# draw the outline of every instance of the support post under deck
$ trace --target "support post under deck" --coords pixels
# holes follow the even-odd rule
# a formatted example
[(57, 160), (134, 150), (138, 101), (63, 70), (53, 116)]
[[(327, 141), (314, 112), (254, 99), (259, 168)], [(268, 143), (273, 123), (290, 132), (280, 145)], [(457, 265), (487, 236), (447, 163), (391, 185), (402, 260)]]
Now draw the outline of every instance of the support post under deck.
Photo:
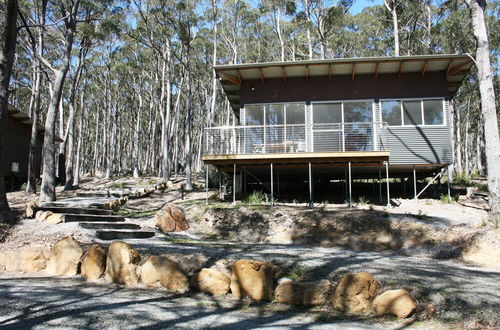
[(271, 196), (270, 201), (272, 207), (274, 204), (274, 189), (273, 172), (273, 163), (271, 163), (270, 166), (270, 178), (271, 192)]
[(450, 166), (448, 166), (447, 169), (447, 191), (449, 200), (451, 200), (450, 182)]
[(387, 198), (387, 207), (391, 207), (390, 202), (390, 198), (389, 181), (389, 172), (388, 163), (386, 160), (385, 164), (386, 172), (386, 180)]
[(417, 191), (416, 174), (416, 168), (414, 164), (413, 167), (413, 176), (414, 192), (414, 201), (417, 202)]
[(348, 162), (348, 184), (349, 198), (348, 202), (349, 206), (349, 208), (352, 208), (352, 188), (351, 183), (352, 179), (351, 170), (351, 162)]
[(313, 202), (312, 185), (312, 173), (311, 162), (308, 163), (309, 175), (309, 207), (313, 207)]
[(207, 164), (205, 168), (206, 170), (205, 186), (206, 196), (206, 203), (208, 206), (208, 183), (209, 175), (208, 170), (208, 166)]
[(233, 164), (233, 205), (237, 204), (236, 203), (236, 164)]
[(381, 172), (381, 168), (380, 163), (378, 167), (379, 173), (378, 172), (379, 176), (378, 179), (379, 187), (379, 201), (382, 205), (382, 189)]

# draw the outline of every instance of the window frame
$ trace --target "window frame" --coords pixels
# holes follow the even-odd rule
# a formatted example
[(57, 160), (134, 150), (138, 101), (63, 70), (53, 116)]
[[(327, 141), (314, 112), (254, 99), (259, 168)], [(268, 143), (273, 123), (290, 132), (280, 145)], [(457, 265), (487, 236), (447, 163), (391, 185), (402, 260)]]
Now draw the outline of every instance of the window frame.
[[(296, 102), (278, 102), (264, 103), (266, 102), (260, 103), (249, 103), (245, 104), (243, 108), (245, 117), (243, 123), (244, 124), (240, 126), (268, 126), (291, 125), (305, 125), (307, 120), (306, 115), (307, 104), (304, 100), (303, 102), (298, 101)], [(286, 106), (289, 104), (302, 104), (304, 107), (304, 124), (288, 124), (287, 121)], [(246, 107), (249, 106), (257, 106), (262, 104), (263, 108), (263, 117), (264, 121), (263, 125), (247, 125), (246, 120)], [(273, 125), (269, 125), (267, 122), (266, 118), (268, 105), (284, 105), (283, 112), (283, 116), (284, 122), (283, 124)]]
[(341, 105), (341, 120), (340, 124), (345, 124), (344, 107), (344, 102), (361, 102), (365, 101), (367, 102), (371, 102), (372, 114), (372, 120), (369, 122), (365, 122), (368, 123), (373, 123), (377, 122), (376, 113), (376, 103), (375, 99), (340, 99), (342, 100), (337, 100), (317, 101), (311, 102), (311, 114), (312, 124), (314, 124), (314, 104), (319, 104), (340, 103)]
[[(382, 122), (385, 122), (383, 112), (382, 102), (387, 101), (396, 101), (400, 102), (400, 107), (401, 125), (388, 125), (388, 127), (446, 127), (448, 118), (447, 114), (446, 101), (445, 97), (427, 97), (423, 98), (388, 98), (379, 100), (380, 117)], [(437, 100), (442, 102), (443, 120), (443, 124), (425, 124), (425, 120), (424, 103), (425, 100)], [(404, 119), (403, 102), (406, 101), (420, 101), (420, 111), (422, 123), (417, 125), (411, 124), (406, 124)]]

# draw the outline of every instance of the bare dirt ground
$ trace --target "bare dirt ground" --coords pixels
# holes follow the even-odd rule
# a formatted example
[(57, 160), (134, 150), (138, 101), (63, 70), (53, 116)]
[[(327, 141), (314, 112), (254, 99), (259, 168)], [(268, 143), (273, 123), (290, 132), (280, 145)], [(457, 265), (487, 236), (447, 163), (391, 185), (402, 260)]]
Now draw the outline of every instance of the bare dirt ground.
[[(500, 325), (500, 232), (487, 224), (487, 214), (482, 204), (466, 201), (474, 207), (454, 203), (447, 204), (437, 200), (397, 200), (393, 209), (375, 205), (357, 205), (351, 210), (344, 205), (318, 204), (312, 210), (301, 204), (285, 204), (276, 206), (220, 203), (205, 204), (205, 193), (202, 189), (184, 194), (180, 189), (169, 189), (164, 192), (156, 192), (144, 198), (129, 200), (118, 212), (128, 217), (127, 221), (139, 224), (145, 229), (154, 229), (154, 215), (165, 203), (174, 202), (185, 210), (191, 227), (187, 232), (167, 235), (158, 233), (154, 238), (146, 240), (127, 240), (145, 256), (149, 254), (165, 254), (178, 261), (189, 276), (199, 268), (216, 264), (220, 270), (227, 272), (234, 261), (245, 257), (269, 261), (281, 267), (280, 275), (299, 280), (329, 279), (334, 283), (346, 272), (367, 271), (373, 274), (384, 289), (407, 288), (420, 304), (433, 303), (437, 312), (432, 319), (414, 318), (411, 326), (418, 328), (494, 328)], [(44, 278), (42, 274), (9, 274), (0, 272), (1, 282), (0, 326), (8, 328), (84, 327), (95, 328), (104, 325), (112, 328), (161, 327), (296, 328), (388, 328), (400, 326), (401, 322), (391, 318), (351, 319), (333, 312), (329, 306), (310, 309), (286, 306), (275, 303), (265, 304), (236, 300), (229, 296), (216, 299), (203, 294), (191, 292), (184, 296), (151, 289), (110, 286), (101, 281), (93, 284), (87, 284), (76, 278)], [(31, 219), (16, 218), (11, 225), (3, 226), (0, 242), (0, 251), (17, 249), (30, 244), (50, 246), (66, 235), (73, 235), (85, 245), (95, 242), (110, 243), (95, 239), (92, 231), (82, 229), (71, 223), (51, 225)], [(79, 190), (112, 189), (138, 189), (155, 183), (156, 178), (122, 178), (114, 181), (95, 179), (85, 180)], [(25, 203), (36, 198), (17, 191), (7, 196), (18, 218), (23, 211)], [(58, 199), (76, 196), (74, 192), (58, 192)]]

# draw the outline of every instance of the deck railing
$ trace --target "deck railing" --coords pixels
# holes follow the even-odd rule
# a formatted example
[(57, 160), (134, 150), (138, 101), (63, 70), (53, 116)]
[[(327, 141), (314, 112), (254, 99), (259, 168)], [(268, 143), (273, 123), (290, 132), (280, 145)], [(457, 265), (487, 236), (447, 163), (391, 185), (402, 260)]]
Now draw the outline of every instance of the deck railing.
[(387, 126), (385, 122), (364, 123), (302, 124), (247, 126), (232, 126), (205, 128), (205, 142), (204, 154), (210, 155), (277, 153), (318, 152), (370, 151), (387, 151)]

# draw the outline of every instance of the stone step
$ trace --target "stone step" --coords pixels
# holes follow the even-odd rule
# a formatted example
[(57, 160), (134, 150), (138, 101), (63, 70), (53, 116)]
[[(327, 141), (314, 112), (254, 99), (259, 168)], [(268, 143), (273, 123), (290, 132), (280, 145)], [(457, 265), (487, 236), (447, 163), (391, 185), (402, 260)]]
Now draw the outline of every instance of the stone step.
[(155, 236), (155, 232), (149, 231), (126, 230), (96, 230), (96, 237), (103, 240), (127, 239), (139, 239), (150, 238)]
[(101, 215), (79, 214), (64, 214), (65, 218), (65, 222), (123, 222), (125, 221), (125, 217), (121, 216), (111, 215)]
[(39, 207), (35, 210), (48, 211), (50, 211), (56, 213), (76, 214), (99, 215), (113, 215), (113, 211), (111, 210), (104, 209), (90, 208), (68, 207), (51, 207), (41, 206), (43, 207)]
[(96, 209), (107, 210), (107, 209), (104, 204), (105, 203), (95, 203), (75, 202), (47, 202), (49, 203), (45, 203), (39, 207), (58, 207), (79, 208), (83, 208)]
[(80, 221), (79, 226), (86, 229), (100, 230), (101, 229), (141, 229), (140, 225), (135, 224), (131, 223), (115, 222), (81, 222)]

